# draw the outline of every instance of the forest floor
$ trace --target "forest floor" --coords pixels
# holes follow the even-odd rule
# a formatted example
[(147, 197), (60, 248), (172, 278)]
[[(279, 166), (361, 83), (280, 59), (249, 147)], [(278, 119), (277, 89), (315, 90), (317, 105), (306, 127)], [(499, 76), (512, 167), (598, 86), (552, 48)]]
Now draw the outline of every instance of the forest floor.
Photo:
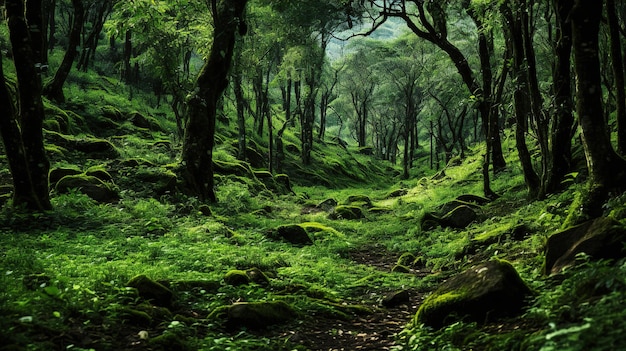
[[(613, 350), (626, 347), (626, 263), (587, 261), (555, 279), (542, 274), (546, 239), (561, 228), (576, 206), (576, 196), (583, 190), (584, 174), (574, 173), (567, 178), (568, 189), (539, 201), (528, 201), (511, 131), (503, 134), (508, 167), (492, 179), (492, 187), (502, 197), (477, 209), (477, 218), (464, 229), (422, 226), (422, 218), (461, 195), (482, 195), (481, 165), (484, 148), (480, 143), (467, 150), (467, 158), (437, 170), (429, 169), (427, 152), (419, 152), (410, 179), (401, 179), (399, 167), (329, 141), (314, 145), (312, 167), (301, 166), (297, 135), (288, 129), (284, 135), (287, 154), (283, 164), (292, 184), (291, 192), (263, 168), (267, 150), (262, 137), (250, 136), (249, 163), (236, 160), (236, 131), (229, 125), (221, 125), (213, 158), (221, 165), (216, 178), (217, 204), (204, 204), (177, 191), (175, 170), (180, 152), (180, 139), (172, 135), (176, 123), (163, 117), (167, 114), (126, 99), (99, 88), (100, 80), (86, 75), (81, 83), (91, 89), (68, 87), (68, 102), (59, 108), (47, 102), (46, 146), (54, 172), (90, 179), (97, 178), (116, 195), (107, 201), (96, 201), (81, 188), (52, 187), (52, 212), (27, 215), (10, 207), (11, 178), (4, 156), (0, 156), (0, 191), (5, 204), (0, 213), (0, 351), (17, 350), (216, 350), (306, 350), (317, 351), (344, 350)], [(421, 302), (445, 280), (477, 264), (494, 259), (509, 261), (536, 294), (519, 316), (485, 325), (460, 320), (438, 331), (412, 322)], [(282, 302), (294, 311), (292, 318), (259, 328), (231, 325), (220, 311), (245, 302)], [(159, 302), (141, 295), (129, 283), (140, 275), (171, 289), (172, 301)], [(303, 227), (313, 244), (295, 245), (275, 237), (279, 227), (293, 224)], [(268, 276), (265, 282), (227, 283), (226, 275), (255, 268)], [(606, 214), (626, 223), (626, 195), (617, 195), (604, 207)], [(361, 218), (349, 219), (336, 215), (337, 207), (350, 205), (362, 212)], [(381, 305), (386, 296), (401, 291), (409, 297), (389, 308)], [(416, 258), (411, 264), (400, 264), (406, 255)], [(84, 146), (97, 145), (94, 152)]]

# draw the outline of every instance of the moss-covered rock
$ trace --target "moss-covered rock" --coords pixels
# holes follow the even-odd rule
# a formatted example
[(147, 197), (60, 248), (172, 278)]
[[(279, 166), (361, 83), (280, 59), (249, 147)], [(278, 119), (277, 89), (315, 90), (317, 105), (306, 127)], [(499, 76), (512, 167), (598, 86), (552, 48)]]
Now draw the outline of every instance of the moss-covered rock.
[(67, 193), (71, 189), (76, 189), (96, 201), (105, 203), (109, 203), (118, 201), (121, 198), (115, 188), (109, 183), (103, 181), (95, 177), (82, 174), (76, 175), (69, 175), (62, 178), (56, 183), (55, 190), (59, 193)]
[(166, 331), (165, 333), (156, 337), (150, 339), (148, 342), (151, 350), (160, 351), (172, 351), (170, 350), (184, 351), (191, 350), (189, 346), (181, 337), (174, 332)]
[(583, 252), (591, 257), (595, 259), (615, 259), (625, 257), (624, 246), (626, 242), (626, 228), (619, 222), (611, 218), (601, 217), (570, 228), (550, 236), (547, 241), (545, 257), (544, 270), (545, 274), (552, 274), (557, 273), (564, 268), (574, 264), (578, 254)]
[(332, 219), (338, 219), (355, 220), (365, 218), (365, 216), (361, 208), (357, 206), (345, 205), (339, 205), (335, 207), (333, 214), (332, 212), (329, 217)]
[(278, 324), (284, 323), (295, 318), (296, 314), (293, 308), (285, 302), (281, 301), (269, 301), (265, 302), (244, 302), (234, 304), (228, 307), (227, 314), (227, 323), (232, 327), (236, 328), (245, 327), (253, 329), (259, 329)]
[(515, 269), (507, 262), (499, 260), (494, 260), (473, 267), (449, 279), (436, 289), (421, 305), (415, 317), (417, 323), (423, 323), (434, 328), (439, 328), (462, 319), (480, 322), (484, 322), (494, 320), (500, 317), (511, 316), (519, 313), (524, 305), (526, 298), (533, 293), (520, 277)]
[(446, 226), (461, 229), (465, 228), (475, 220), (476, 220), (478, 216), (476, 212), (472, 207), (465, 205), (461, 205), (449, 212), (441, 218), (440, 223)]
[(334, 210), (334, 209), (338, 204), (337, 200), (336, 200), (332, 198), (328, 198), (316, 205), (316, 208), (320, 209), (326, 212), (330, 212)]
[(138, 275), (129, 280), (126, 286), (136, 288), (140, 297), (146, 300), (151, 301), (156, 305), (167, 307), (171, 306), (173, 295), (171, 290), (163, 285), (149, 278), (145, 275)]
[(254, 267), (245, 271), (246, 274), (250, 281), (257, 284), (264, 286), (270, 285), (270, 281), (268, 276), (262, 271), (258, 268)]
[(93, 166), (95, 167), (90, 167), (85, 173), (86, 175), (95, 177), (105, 182), (114, 180), (113, 179), (111, 175), (104, 167), (100, 166)]
[(407, 252), (405, 253), (404, 253), (398, 258), (397, 263), (399, 265), (407, 266), (411, 266), (415, 260), (416, 258), (414, 254)]
[(49, 175), (49, 179), (50, 187), (54, 189), (56, 185), (59, 180), (66, 176), (77, 175), (83, 173), (82, 171), (76, 168), (62, 167), (58, 167), (60, 168), (54, 168), (50, 170)]
[(343, 204), (344, 205), (356, 205), (368, 207), (372, 207), (372, 202), (370, 198), (366, 195), (350, 195)]
[(279, 238), (296, 245), (312, 245), (313, 242), (303, 227), (295, 224), (288, 225), (280, 226), (275, 229), (276, 236)]
[(408, 266), (396, 264), (391, 270), (391, 272), (396, 273), (410, 273), (410, 269)]
[(245, 271), (241, 270), (229, 270), (225, 275), (223, 279), (226, 284), (236, 286), (248, 284), (251, 281)]

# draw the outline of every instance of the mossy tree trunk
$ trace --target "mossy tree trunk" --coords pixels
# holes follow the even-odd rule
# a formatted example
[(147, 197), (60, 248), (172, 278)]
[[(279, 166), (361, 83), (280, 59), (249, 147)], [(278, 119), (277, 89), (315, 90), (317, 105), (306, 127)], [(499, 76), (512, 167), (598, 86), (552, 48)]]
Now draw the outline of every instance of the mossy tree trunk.
[(65, 97), (62, 88), (71, 70), (74, 61), (78, 53), (76, 49), (80, 44), (80, 38), (84, 20), (84, 8), (82, 0), (72, 0), (74, 14), (72, 26), (69, 36), (68, 46), (62, 62), (55, 74), (53, 79), (44, 88), (44, 95), (50, 99), (59, 102), (65, 102)]
[(24, 4), (23, 0), (6, 0), (5, 5), (17, 77), (18, 109), (14, 108), (13, 101), (6, 86), (2, 68), (0, 64), (0, 105), (4, 109), (0, 116), (0, 131), (6, 151), (14, 186), (13, 205), (33, 211), (42, 211), (51, 209), (49, 196), (48, 179), (49, 163), (44, 149), (42, 128), (43, 128), (44, 111), (41, 96), (41, 78), (35, 63), (40, 63), (39, 57), (35, 57), (35, 52), (30, 41), (29, 28), (26, 22)]
[(182, 155), (183, 177), (187, 187), (196, 196), (205, 201), (217, 202), (214, 187), (212, 156), (215, 132), (217, 104), (228, 84), (227, 77), (231, 64), (238, 27), (243, 23), (243, 15), (247, 0), (214, 0), (211, 4), (214, 21), (214, 37), (209, 56), (195, 83), (194, 96), (188, 101), (187, 118)]
[(610, 190), (624, 187), (623, 181), (626, 173), (626, 161), (617, 154), (611, 145), (609, 131), (604, 119), (602, 93), (602, 85), (599, 52), (599, 29), (602, 16), (603, 1), (576, 0), (570, 16), (572, 29), (574, 65), (576, 77), (576, 105), (579, 122), (582, 132), (582, 138), (590, 176), (589, 182), (590, 190), (585, 211), (587, 215), (594, 217), (601, 215), (602, 211), (601, 206), (606, 199)]
[(610, 46), (611, 58), (615, 84), (614, 91), (615, 91), (617, 116), (617, 146), (618, 152), (622, 155), (626, 155), (626, 96), (623, 58), (620, 40), (620, 25), (616, 10), (615, 0), (607, 0), (607, 15), (610, 34)]

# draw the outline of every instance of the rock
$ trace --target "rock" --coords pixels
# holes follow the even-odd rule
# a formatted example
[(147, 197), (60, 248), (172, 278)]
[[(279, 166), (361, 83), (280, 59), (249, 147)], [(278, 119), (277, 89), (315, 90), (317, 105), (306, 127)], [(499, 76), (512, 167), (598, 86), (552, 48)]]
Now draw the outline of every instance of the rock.
[(558, 233), (552, 235), (548, 239), (546, 247), (544, 271), (547, 274), (554, 274), (575, 263), (577, 254), (583, 252), (595, 259), (612, 259), (621, 258), (626, 256), (623, 249), (626, 238), (626, 228), (614, 219), (601, 217), (570, 228)]
[(331, 198), (329, 198), (325, 200), (316, 205), (316, 208), (320, 209), (326, 212), (330, 212), (336, 207), (338, 203), (335, 199)]
[(113, 179), (109, 172), (108, 172), (104, 169), (100, 167), (92, 167), (85, 172), (86, 175), (95, 177), (103, 181), (112, 181)]
[(391, 272), (398, 273), (410, 273), (410, 268), (404, 265), (396, 264), (391, 270)]
[(109, 203), (116, 202), (121, 198), (115, 189), (108, 183), (106, 183), (95, 177), (82, 174), (76, 175), (69, 175), (62, 178), (56, 183), (55, 190), (59, 193), (68, 193), (70, 189), (76, 189), (96, 201), (103, 203)]
[(192, 350), (178, 334), (174, 332), (167, 331), (163, 334), (149, 340), (148, 343), (150, 347), (150, 350), (159, 351), (167, 351), (174, 350), (183, 351)]
[(310, 245), (314, 244), (304, 228), (298, 225), (292, 224), (294, 225), (286, 225), (278, 227), (276, 230), (277, 235), (284, 240), (296, 245)]
[(346, 205), (350, 205), (355, 204), (363, 205), (367, 207), (371, 207), (372, 206), (372, 202), (370, 198), (368, 196), (364, 195), (352, 195), (348, 197), (348, 199), (342, 204)]
[(405, 195), (408, 194), (408, 190), (406, 189), (396, 189), (398, 190), (391, 191), (386, 197), (387, 199), (400, 197)]
[(478, 322), (485, 322), (494, 320), (501, 317), (512, 316), (520, 312), (524, 305), (525, 300), (532, 292), (519, 276), (517, 272), (508, 262), (498, 260), (484, 263), (473, 267), (464, 272), (449, 279), (436, 289), (421, 305), (415, 317), (417, 323), (421, 323), (437, 329), (462, 319)]
[(70, 148), (75, 150), (87, 154), (90, 158), (105, 159), (114, 159), (119, 157), (120, 155), (114, 145), (108, 141), (103, 139), (77, 139), (72, 142)]
[(53, 168), (49, 173), (49, 178), (50, 188), (54, 188), (59, 180), (66, 176), (71, 175), (77, 175), (83, 173), (81, 170), (70, 168)]
[(243, 327), (254, 329), (261, 329), (270, 326), (286, 322), (294, 318), (296, 314), (292, 307), (288, 304), (282, 301), (269, 301), (267, 302), (247, 302), (235, 303), (228, 308), (227, 315), (229, 325), (236, 328)]
[(228, 272), (227, 272), (225, 276), (224, 277), (224, 282), (229, 285), (236, 286), (245, 285), (247, 284), (251, 281), (245, 271), (241, 270), (232, 270)]
[(408, 252), (404, 253), (398, 258), (397, 263), (399, 265), (407, 266), (411, 266), (415, 260), (417, 258), (411, 253)]
[(247, 270), (245, 272), (250, 281), (263, 286), (266, 286), (270, 284), (270, 281), (268, 277), (264, 272), (259, 269), (255, 267)]
[(402, 290), (389, 293), (384, 297), (381, 303), (383, 306), (389, 308), (396, 307), (403, 304), (408, 304), (410, 301), (410, 295), (408, 290)]
[(461, 201), (461, 200), (456, 199), (449, 202), (443, 204), (438, 207), (438, 211), (442, 216), (450, 212), (460, 206), (467, 206), (473, 209), (477, 209), (480, 207), (470, 202)]
[(470, 207), (465, 205), (461, 205), (452, 210), (442, 217), (440, 223), (446, 226), (455, 228), (462, 229), (466, 227), (477, 218), (477, 214), (474, 209)]
[(150, 301), (156, 305), (167, 307), (171, 306), (173, 295), (171, 290), (163, 285), (149, 278), (145, 275), (139, 275), (129, 280), (127, 284), (128, 287), (136, 288), (140, 297)]
[(274, 180), (275, 180), (277, 184), (284, 186), (288, 192), (295, 195), (295, 193), (292, 189), (289, 176), (285, 174), (278, 174), (274, 176)]
[(365, 217), (360, 207), (347, 205), (338, 205), (334, 210), (334, 212), (330, 214), (330, 219), (341, 219), (352, 220), (361, 219)]

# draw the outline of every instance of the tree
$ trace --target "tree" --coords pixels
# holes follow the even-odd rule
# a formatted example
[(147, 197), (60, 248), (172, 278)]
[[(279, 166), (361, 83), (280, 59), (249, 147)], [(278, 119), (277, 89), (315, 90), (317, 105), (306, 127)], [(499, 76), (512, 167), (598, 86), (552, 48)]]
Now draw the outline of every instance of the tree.
[(218, 101), (222, 95), (228, 84), (227, 78), (233, 56), (235, 43), (238, 30), (245, 28), (244, 19), (244, 11), (248, 0), (211, 0), (211, 9), (214, 25), (214, 31), (213, 40), (208, 58), (196, 80), (194, 91), (188, 102), (187, 117), (187, 122), (183, 144), (181, 171), (187, 188), (202, 201), (216, 202), (217, 200), (213, 187), (214, 185), (212, 157), (216, 124), (216, 113)]
[(42, 89), (40, 73), (35, 65), (39, 60), (41, 53), (33, 49), (25, 16), (24, 2), (20, 0), (5, 0), (7, 18), (17, 77), (17, 109), (15, 109), (12, 99), (7, 88), (3, 70), (0, 62), (0, 105), (5, 109), (0, 116), (0, 131), (5, 148), (14, 185), (13, 198), (13, 205), (35, 211), (41, 211), (52, 209), (49, 197), (48, 180), (49, 163), (44, 149), (42, 128), (44, 116), (43, 102), (41, 96)]
[(611, 190), (624, 188), (623, 181), (626, 176), (626, 161), (617, 154), (611, 145), (610, 138), (604, 118), (602, 98), (600, 61), (599, 34), (599, 29), (604, 1), (596, 1), (576, 0), (570, 14), (573, 43), (574, 68), (576, 76), (576, 108), (581, 129), (583, 144), (590, 176), (589, 181), (590, 193), (586, 203), (585, 211), (591, 216), (596, 217), (602, 214), (602, 205)]
[(72, 65), (77, 55), (77, 48), (80, 42), (80, 36), (84, 20), (84, 9), (82, 0), (72, 0), (74, 12), (73, 21), (69, 35), (68, 46), (62, 62), (60, 66), (57, 70), (52, 80), (46, 84), (43, 91), (45, 96), (52, 100), (59, 102), (64, 102), (65, 99), (62, 88), (71, 70)]

